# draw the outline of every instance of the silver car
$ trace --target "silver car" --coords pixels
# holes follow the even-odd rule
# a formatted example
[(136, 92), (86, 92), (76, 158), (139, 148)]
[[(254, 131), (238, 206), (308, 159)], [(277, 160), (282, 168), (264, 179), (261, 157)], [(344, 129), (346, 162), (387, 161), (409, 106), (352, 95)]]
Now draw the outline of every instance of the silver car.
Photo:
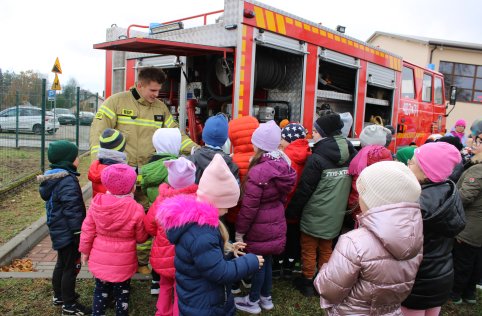
[[(41, 125), (42, 115), (42, 109), (38, 107), (32, 106), (22, 105), (18, 107), (19, 111), (18, 128), (19, 131), (28, 132), (32, 132), (36, 134), (40, 134), (42, 130)], [(17, 107), (10, 107), (0, 112), (0, 131), (15, 131), (17, 124), (16, 115), (17, 117)], [(50, 134), (54, 134), (58, 129), (60, 125), (58, 121), (51, 112), (46, 112), (45, 119), (45, 130)]]

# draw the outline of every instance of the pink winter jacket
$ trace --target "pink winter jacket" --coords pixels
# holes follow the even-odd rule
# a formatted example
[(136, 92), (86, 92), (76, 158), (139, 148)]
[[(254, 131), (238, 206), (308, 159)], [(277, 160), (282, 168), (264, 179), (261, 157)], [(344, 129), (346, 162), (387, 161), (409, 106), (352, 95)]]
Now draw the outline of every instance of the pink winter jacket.
[(132, 277), (135, 273), (137, 269), (136, 243), (142, 243), (146, 241), (148, 237), (143, 225), (144, 211), (143, 207), (134, 200), (132, 196), (118, 197), (108, 194), (103, 194), (99, 193), (94, 197), (82, 226), (79, 250), (81, 253), (89, 255), (88, 265), (91, 272), (96, 278), (110, 282), (122, 282)]
[(159, 194), (154, 202), (149, 209), (147, 214), (144, 219), (144, 225), (147, 233), (155, 238), (151, 249), (150, 262), (152, 267), (161, 277), (165, 277), (173, 279), (175, 278), (175, 269), (174, 265), (175, 253), (175, 246), (171, 244), (167, 238), (165, 231), (156, 218), (159, 209), (163, 201), (168, 198), (181, 194), (190, 195), (194, 195), (199, 185), (195, 184), (182, 189), (175, 189), (166, 183), (162, 183), (159, 187)]
[(410, 293), (423, 255), (423, 223), (419, 203), (400, 203), (371, 209), (359, 216), (360, 228), (341, 236), (328, 263), (324, 264), (314, 282), (315, 287), (321, 296), (320, 305), (331, 315), (402, 315), (400, 308), (402, 302)]

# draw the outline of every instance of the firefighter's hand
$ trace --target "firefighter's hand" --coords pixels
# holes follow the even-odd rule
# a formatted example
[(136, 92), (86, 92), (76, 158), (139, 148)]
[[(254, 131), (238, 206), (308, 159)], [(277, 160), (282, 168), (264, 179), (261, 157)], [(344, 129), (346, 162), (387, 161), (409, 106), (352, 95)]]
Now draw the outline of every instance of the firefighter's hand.
[(259, 256), (259, 255), (257, 256), (259, 264), (259, 269), (261, 269), (264, 264), (264, 260), (263, 256)]

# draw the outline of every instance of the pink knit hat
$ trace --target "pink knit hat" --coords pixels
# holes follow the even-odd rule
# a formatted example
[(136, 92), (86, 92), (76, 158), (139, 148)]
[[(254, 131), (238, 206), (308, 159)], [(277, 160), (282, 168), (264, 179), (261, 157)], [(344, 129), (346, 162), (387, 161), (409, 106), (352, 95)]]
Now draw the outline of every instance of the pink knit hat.
[(460, 119), (456, 121), (455, 126), (461, 126), (466, 127), (466, 121), (464, 119)]
[(101, 176), (101, 182), (109, 192), (115, 195), (125, 195), (130, 193), (136, 182), (137, 175), (133, 168), (128, 165), (124, 164), (114, 164), (107, 167), (102, 171)]
[(279, 126), (275, 123), (276, 122), (272, 120), (265, 123), (260, 124), (258, 128), (254, 132), (251, 139), (252, 144), (258, 148), (268, 152), (274, 151), (278, 148), (281, 141), (281, 130)]
[(234, 207), (239, 200), (240, 192), (239, 186), (235, 178), (224, 160), (220, 154), (216, 154), (213, 159), (204, 171), (199, 182), (197, 193), (199, 198), (212, 204), (217, 208), (227, 208)]
[(168, 171), (168, 181), (169, 185), (176, 189), (181, 189), (189, 186), (195, 183), (195, 179), (196, 167), (194, 163), (183, 157), (173, 160), (164, 161), (164, 165), (165, 165)]
[(414, 155), (421, 169), (427, 178), (433, 182), (436, 183), (445, 181), (452, 173), (456, 165), (461, 162), (461, 155), (455, 146), (444, 142), (432, 142), (423, 145), (415, 149)]

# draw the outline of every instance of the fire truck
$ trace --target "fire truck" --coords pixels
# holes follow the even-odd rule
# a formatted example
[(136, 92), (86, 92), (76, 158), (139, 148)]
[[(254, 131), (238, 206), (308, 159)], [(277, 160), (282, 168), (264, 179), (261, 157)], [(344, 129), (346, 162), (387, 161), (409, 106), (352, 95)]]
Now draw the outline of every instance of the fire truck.
[[(225, 0), (224, 9), (176, 20), (146, 25), (134, 24), (124, 28), (113, 25), (107, 31), (107, 42), (95, 44), (93, 48), (106, 50), (106, 96), (128, 89), (135, 84), (137, 71), (144, 67), (161, 67), (166, 73), (168, 78), (159, 95), (195, 142), (201, 143), (202, 125), (209, 116), (222, 111), (232, 118), (250, 115), (255, 116), (262, 122), (267, 120), (300, 122), (311, 132), (314, 121), (321, 110), (328, 107), (339, 113), (350, 113), (354, 120), (348, 137), (355, 141), (367, 124), (392, 125), (396, 131), (389, 148), (394, 149), (414, 142), (420, 146), (430, 134), (445, 132), (446, 112), (445, 88), (442, 74), (406, 61), (397, 55), (316, 23), (252, 0)], [(194, 19), (202, 19), (202, 25), (186, 28), (185, 24)], [(213, 23), (206, 22), (216, 17)]]

